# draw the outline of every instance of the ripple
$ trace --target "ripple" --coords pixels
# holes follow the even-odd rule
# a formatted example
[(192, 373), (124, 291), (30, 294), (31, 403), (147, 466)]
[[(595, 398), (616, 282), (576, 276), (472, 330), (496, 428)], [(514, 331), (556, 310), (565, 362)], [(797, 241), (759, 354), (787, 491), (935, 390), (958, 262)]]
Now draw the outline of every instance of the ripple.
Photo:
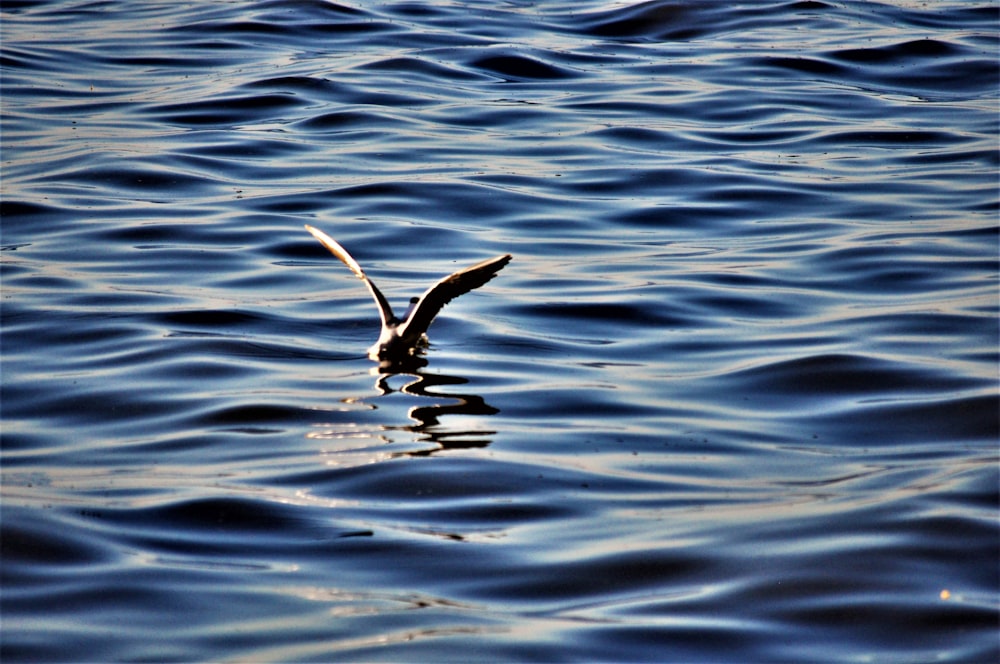
[(509, 55), (490, 55), (479, 58), (471, 62), (471, 66), (500, 76), (506, 79), (520, 80), (525, 79), (556, 80), (570, 77), (572, 74), (566, 70), (537, 59), (519, 55), (511, 54)]

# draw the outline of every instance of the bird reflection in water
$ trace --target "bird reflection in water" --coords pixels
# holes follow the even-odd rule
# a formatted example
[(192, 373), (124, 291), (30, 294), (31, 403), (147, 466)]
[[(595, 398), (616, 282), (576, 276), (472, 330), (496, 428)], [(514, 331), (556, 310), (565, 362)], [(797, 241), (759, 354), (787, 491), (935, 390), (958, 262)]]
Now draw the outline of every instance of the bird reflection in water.
[[(425, 456), (441, 449), (462, 449), (486, 447), (495, 431), (456, 429), (440, 425), (440, 418), (445, 415), (462, 415), (485, 416), (497, 414), (499, 410), (491, 406), (479, 395), (450, 392), (440, 392), (433, 389), (439, 386), (465, 385), (470, 381), (463, 377), (423, 372), (428, 362), (422, 355), (415, 354), (399, 362), (383, 362), (370, 372), (377, 377), (375, 386), (382, 397), (395, 393), (401, 393), (427, 399), (429, 404), (410, 407), (408, 417), (415, 423), (401, 426), (385, 426), (387, 430), (407, 431), (417, 435), (420, 441), (436, 444), (439, 448), (408, 452), (413, 456)], [(413, 378), (396, 389), (389, 383), (400, 375)]]

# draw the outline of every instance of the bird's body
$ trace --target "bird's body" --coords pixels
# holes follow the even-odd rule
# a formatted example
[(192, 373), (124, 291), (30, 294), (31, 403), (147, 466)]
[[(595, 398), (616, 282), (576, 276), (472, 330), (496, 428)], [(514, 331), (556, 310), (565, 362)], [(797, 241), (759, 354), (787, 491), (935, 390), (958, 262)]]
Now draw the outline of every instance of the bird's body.
[(429, 326), (442, 307), (456, 297), (483, 285), (493, 278), (512, 258), (509, 254), (495, 257), (454, 273), (440, 280), (418, 298), (411, 298), (409, 308), (402, 318), (396, 317), (386, 299), (350, 254), (339, 244), (323, 232), (306, 224), (306, 229), (335, 256), (348, 266), (355, 275), (364, 282), (378, 305), (381, 321), (381, 331), (378, 341), (368, 350), (368, 357), (378, 361), (390, 361), (403, 360), (413, 355), (419, 347)]

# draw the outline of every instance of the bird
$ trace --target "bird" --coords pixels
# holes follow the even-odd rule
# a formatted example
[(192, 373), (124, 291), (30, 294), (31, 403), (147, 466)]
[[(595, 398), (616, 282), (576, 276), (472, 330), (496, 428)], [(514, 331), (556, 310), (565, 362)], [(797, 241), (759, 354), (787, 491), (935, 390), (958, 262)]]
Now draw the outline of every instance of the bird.
[(486, 284), (505, 266), (512, 260), (512, 255), (506, 254), (488, 259), (454, 273), (440, 280), (418, 297), (411, 298), (406, 313), (400, 318), (395, 316), (388, 301), (346, 249), (324, 232), (309, 225), (305, 225), (306, 230), (366, 284), (378, 307), (381, 321), (381, 332), (379, 338), (368, 350), (368, 358), (381, 362), (401, 362), (413, 357), (426, 342), (426, 332), (436, 316), (447, 303), (461, 295)]

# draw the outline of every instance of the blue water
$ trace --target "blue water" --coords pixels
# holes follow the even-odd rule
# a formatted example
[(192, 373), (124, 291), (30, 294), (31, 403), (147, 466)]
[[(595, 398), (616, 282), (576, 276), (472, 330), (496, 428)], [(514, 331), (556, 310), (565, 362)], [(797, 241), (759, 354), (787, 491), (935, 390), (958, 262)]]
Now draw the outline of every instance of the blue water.
[[(998, 10), (994, 2), (569, 2), (323, 2), (316, 0), (217, 3), (5, 0), (2, 12), (2, 635), (2, 662), (217, 661), (995, 662), (1000, 657), (998, 585)], [(316, 225), (346, 246), (398, 309), (446, 273), (505, 252), (515, 258), (491, 283), (450, 303), (431, 328), (423, 365), (384, 374), (364, 353), (378, 335), (377, 309), (362, 284), (302, 228)]]

